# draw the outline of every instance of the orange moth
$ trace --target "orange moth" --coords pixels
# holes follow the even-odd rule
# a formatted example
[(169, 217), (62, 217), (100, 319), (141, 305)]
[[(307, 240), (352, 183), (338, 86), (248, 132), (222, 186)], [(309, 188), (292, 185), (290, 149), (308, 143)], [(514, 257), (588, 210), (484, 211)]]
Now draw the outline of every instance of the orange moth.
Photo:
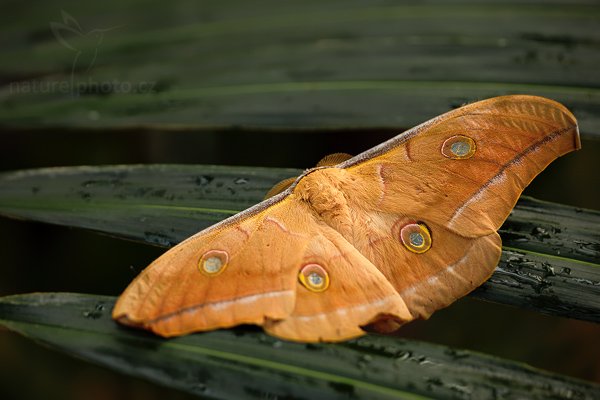
[(479, 286), (489, 277), (500, 259), (501, 241), (497, 231), (508, 216), (524, 188), (554, 159), (581, 147), (576, 119), (562, 104), (540, 97), (518, 95), (499, 97), (473, 103), (434, 118), (352, 158), (330, 157), (294, 180), (277, 185), (273, 192), (282, 191), (257, 205), (200, 232), (167, 251), (142, 272), (119, 297), (112, 318), (124, 324), (144, 328), (166, 337), (254, 323), (276, 337), (303, 342), (340, 341), (363, 335), (365, 326), (384, 333), (416, 318), (426, 318)]

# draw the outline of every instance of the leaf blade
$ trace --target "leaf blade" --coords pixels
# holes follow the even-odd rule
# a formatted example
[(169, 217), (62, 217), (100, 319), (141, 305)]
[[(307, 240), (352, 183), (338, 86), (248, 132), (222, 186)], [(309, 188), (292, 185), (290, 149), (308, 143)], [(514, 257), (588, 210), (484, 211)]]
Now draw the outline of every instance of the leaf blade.
[(0, 299), (0, 324), (73, 355), (159, 383), (211, 398), (260, 398), (266, 396), (283, 396), (292, 393), (298, 398), (346, 398), (352, 393), (358, 397), (378, 399), (401, 398), (411, 399), (430, 398), (455, 398), (457, 393), (483, 395), (495, 390), (507, 390), (514, 395), (525, 394), (530, 398), (544, 398), (569, 390), (583, 398), (598, 389), (597, 385), (533, 369), (520, 364), (446, 347), (388, 337), (370, 336), (344, 344), (315, 344), (307, 345), (281, 341), (248, 329), (218, 331), (165, 340), (143, 332), (119, 327), (110, 318), (109, 312), (114, 302), (112, 297), (63, 293), (47, 293), (4, 297)]
[[(550, 97), (571, 107), (579, 117), (583, 133), (596, 136), (600, 126), (597, 110), (600, 99), (595, 76), (598, 38), (593, 34), (598, 13), (592, 4), (535, 1), (527, 4), (467, 4), (457, 1), (441, 4), (381, 4), (374, 6), (332, 0), (326, 5), (309, 1), (297, 4), (266, 1), (260, 7), (234, 6), (212, 2), (189, 6), (184, 25), (174, 7), (158, 5), (143, 10), (147, 17), (135, 24), (106, 32), (101, 46), (84, 36), (69, 43), (89, 57), (97, 52), (97, 58), (89, 72), (82, 63), (70, 77), (74, 54), (54, 38), (37, 43), (34, 53), (23, 43), (48, 28), (47, 12), (28, 18), (26, 27), (16, 26), (9, 15), (0, 18), (12, 40), (3, 43), (3, 50), (14, 57), (4, 60), (2, 73), (12, 81), (8, 90), (0, 94), (0, 123), (12, 126), (76, 126), (84, 129), (140, 126), (170, 127), (175, 129), (243, 126), (300, 128), (410, 127), (465, 102), (503, 94), (526, 93)], [(86, 21), (87, 28), (103, 30), (119, 24), (115, 21), (138, 20), (138, 11), (123, 10), (111, 15), (92, 7), (78, 10), (77, 17)], [(137, 56), (132, 60), (129, 49), (135, 49)], [(182, 64), (181, 54), (190, 55)]]
[[(259, 202), (272, 185), (281, 180), (302, 173), (297, 169), (187, 165), (124, 165), (126, 166), (73, 167), (20, 171), (0, 175), (0, 214), (46, 222), (89, 229), (116, 236), (162, 246), (170, 246), (240, 210)], [(543, 313), (600, 322), (600, 266), (596, 263), (600, 256), (600, 236), (597, 228), (600, 224), (600, 213), (523, 197), (501, 230), (504, 248), (501, 263), (490, 280), (470, 295), (478, 298), (530, 309)]]

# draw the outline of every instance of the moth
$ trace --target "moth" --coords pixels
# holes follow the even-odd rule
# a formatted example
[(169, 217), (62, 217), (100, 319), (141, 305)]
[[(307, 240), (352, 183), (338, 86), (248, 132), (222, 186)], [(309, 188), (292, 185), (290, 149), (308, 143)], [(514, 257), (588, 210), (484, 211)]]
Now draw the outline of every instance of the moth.
[(412, 320), (427, 317), (478, 287), (489, 277), (500, 259), (501, 241), (497, 231), (508, 216), (524, 188), (554, 159), (581, 147), (576, 119), (562, 104), (540, 97), (518, 95), (498, 97), (466, 105), (430, 120), (352, 158), (339, 162), (339, 157), (331, 157), (296, 178), (273, 189), (281, 192), (246, 210), (200, 232), (167, 251), (143, 271), (120, 296), (113, 310), (113, 318), (123, 324), (146, 329), (166, 337), (245, 324), (261, 325), (267, 333), (284, 339), (306, 342), (338, 342), (365, 334), (365, 330), (389, 332)]

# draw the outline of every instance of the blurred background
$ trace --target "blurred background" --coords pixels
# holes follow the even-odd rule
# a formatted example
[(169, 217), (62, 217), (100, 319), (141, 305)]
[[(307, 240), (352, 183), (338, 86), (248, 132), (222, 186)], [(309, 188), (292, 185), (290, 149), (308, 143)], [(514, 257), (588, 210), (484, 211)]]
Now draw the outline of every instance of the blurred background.
[[(51, 166), (150, 163), (213, 164), (308, 168), (324, 155), (335, 152), (359, 153), (423, 121), (467, 102), (503, 94), (522, 93), (542, 95), (565, 103), (580, 120), (584, 149), (555, 161), (524, 193), (540, 199), (600, 210), (600, 91), (597, 67), (600, 61), (600, 9), (595, 1), (403, 1), (306, 1), (293, 3), (270, 1), (174, 1), (163, 3), (136, 1), (85, 3), (70, 1), (2, 1), (0, 47), (0, 171)], [(487, 353), (579, 378), (600, 382), (600, 325), (554, 317), (466, 298), (437, 313), (429, 320), (406, 325), (398, 335)], [(42, 291), (62, 291), (118, 295), (135, 275), (164, 250), (75, 229), (0, 218), (1, 268), (0, 295)], [(4, 399), (132, 399), (187, 398), (184, 394), (109, 371), (44, 348), (14, 334), (0, 330), (0, 397)]]

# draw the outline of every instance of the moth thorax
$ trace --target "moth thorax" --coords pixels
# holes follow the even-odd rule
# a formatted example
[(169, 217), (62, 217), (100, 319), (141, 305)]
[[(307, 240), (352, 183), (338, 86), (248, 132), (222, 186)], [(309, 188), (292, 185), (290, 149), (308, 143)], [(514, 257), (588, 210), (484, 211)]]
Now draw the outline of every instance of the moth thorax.
[(312, 208), (327, 222), (332, 226), (342, 228), (343, 226), (351, 223), (350, 212), (348, 200), (344, 194), (342, 178), (343, 170), (335, 168), (328, 168), (315, 171), (304, 177), (298, 184), (295, 190), (306, 203)]

